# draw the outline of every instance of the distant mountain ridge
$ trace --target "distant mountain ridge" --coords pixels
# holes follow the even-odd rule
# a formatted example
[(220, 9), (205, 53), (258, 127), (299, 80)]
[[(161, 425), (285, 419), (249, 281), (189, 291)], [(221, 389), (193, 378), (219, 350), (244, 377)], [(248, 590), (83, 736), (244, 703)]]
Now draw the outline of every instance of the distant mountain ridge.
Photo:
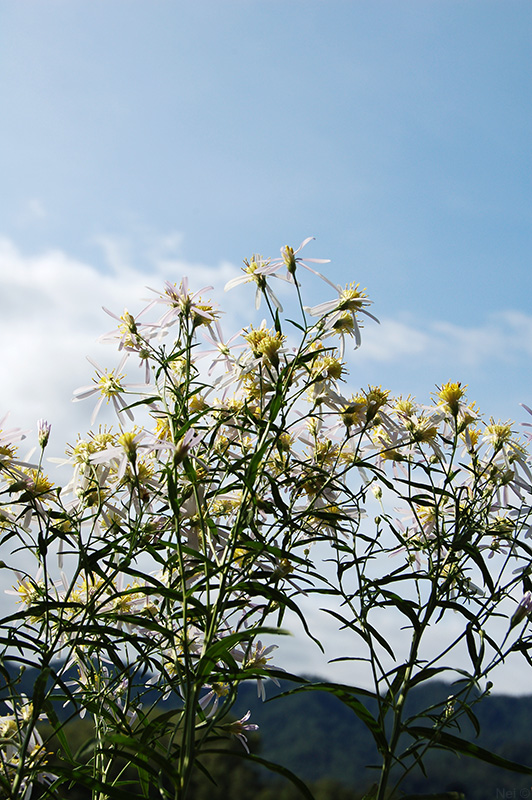
[[(259, 726), (262, 756), (285, 766), (307, 781), (329, 778), (359, 790), (368, 788), (378, 777), (377, 771), (368, 769), (366, 765), (379, 763), (373, 740), (355, 714), (330, 693), (317, 691), (305, 692), (275, 700), (276, 694), (290, 689), (293, 684), (283, 683), (280, 690), (271, 682), (267, 687), (267, 702), (261, 703), (252, 684), (242, 686), (233, 712), (238, 716), (251, 709), (252, 718)], [(406, 778), (401, 788), (408, 793), (448, 792), (453, 791), (463, 792), (468, 800), (484, 800), (509, 797), (532, 797), (532, 777), (496, 768), (491, 765), (466, 757), (459, 758), (441, 750), (434, 750), (427, 758), (427, 778), (418, 770)], [(532, 696), (520, 697), (494, 695), (483, 699), (474, 708), (482, 730), (477, 740), (472, 724), (463, 725), (462, 731), (452, 730), (455, 735), (467, 738), (509, 760), (532, 767)], [(444, 703), (453, 692), (453, 686), (436, 680), (413, 688), (407, 710), (408, 714), (437, 703)]]
[[(251, 710), (251, 720), (259, 725), (258, 748), (262, 757), (286, 767), (307, 782), (313, 783), (327, 779), (353, 790), (353, 797), (360, 796), (378, 777), (378, 772), (367, 767), (380, 763), (374, 743), (363, 724), (348, 707), (332, 694), (322, 691), (301, 692), (278, 699), (279, 693), (289, 691), (296, 684), (282, 680), (280, 688), (269, 680), (266, 685), (266, 703), (259, 699), (255, 682), (241, 684), (232, 714), (238, 718)], [(466, 757), (459, 758), (441, 750), (434, 750), (426, 757), (426, 778), (420, 770), (411, 773), (400, 787), (406, 793), (463, 792), (467, 800), (491, 800), (532, 797), (532, 777), (500, 769)], [(518, 697), (492, 694), (474, 706), (482, 730), (477, 740), (472, 724), (465, 725), (461, 731), (453, 730), (454, 734), (467, 738), (509, 760), (532, 766), (532, 696)], [(453, 691), (453, 686), (436, 680), (413, 688), (406, 709), (407, 715), (432, 705), (444, 704)], [(16, 690), (31, 697), (36, 671), (28, 667), (21, 676)], [(7, 671), (15, 677), (14, 666)], [(146, 695), (145, 705), (149, 705), (150, 696)]]

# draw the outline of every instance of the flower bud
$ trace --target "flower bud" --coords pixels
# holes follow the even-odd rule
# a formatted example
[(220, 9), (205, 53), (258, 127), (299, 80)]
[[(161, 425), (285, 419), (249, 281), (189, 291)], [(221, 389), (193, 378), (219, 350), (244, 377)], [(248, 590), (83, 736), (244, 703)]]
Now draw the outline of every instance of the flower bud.
[(529, 590), (523, 597), (519, 604), (510, 621), (510, 629), (514, 627), (524, 620), (532, 611), (532, 595)]
[(40, 419), (37, 424), (38, 426), (38, 440), (40, 447), (44, 450), (48, 443), (51, 429), (51, 424), (44, 419)]

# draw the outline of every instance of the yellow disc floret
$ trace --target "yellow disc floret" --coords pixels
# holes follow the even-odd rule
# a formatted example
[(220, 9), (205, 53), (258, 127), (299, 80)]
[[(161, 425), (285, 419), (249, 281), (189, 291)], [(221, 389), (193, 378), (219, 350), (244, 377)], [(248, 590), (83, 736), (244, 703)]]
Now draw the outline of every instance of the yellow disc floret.
[(495, 452), (499, 451), (503, 446), (511, 441), (512, 431), (510, 422), (504, 423), (500, 422), (496, 423), (491, 419), (489, 424), (485, 427), (484, 437), (492, 446)]
[(274, 365), (278, 365), (278, 352), (284, 344), (285, 336), (279, 332), (274, 332), (270, 329), (263, 327), (256, 329), (251, 326), (249, 331), (243, 336), (248, 343), (255, 357), (262, 357), (266, 363), (270, 363)]
[(365, 289), (361, 290), (359, 288), (359, 284), (350, 283), (346, 285), (345, 289), (341, 291), (338, 306), (339, 310), (344, 310), (349, 312), (353, 312), (361, 309), (368, 304), (368, 298)]
[(444, 408), (451, 413), (453, 417), (457, 416), (460, 409), (460, 401), (465, 395), (465, 387), (462, 387), (461, 382), (448, 382), (439, 389), (437, 396)]

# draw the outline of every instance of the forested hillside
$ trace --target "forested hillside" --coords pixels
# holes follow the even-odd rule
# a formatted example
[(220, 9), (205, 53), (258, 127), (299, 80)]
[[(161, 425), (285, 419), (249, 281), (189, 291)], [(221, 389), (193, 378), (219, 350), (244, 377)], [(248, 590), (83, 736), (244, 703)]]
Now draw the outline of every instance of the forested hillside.
[[(248, 736), (252, 753), (287, 768), (304, 780), (318, 800), (356, 800), (372, 785), (377, 775), (370, 767), (376, 760), (376, 750), (362, 722), (337, 697), (322, 691), (296, 693), (280, 699), (277, 695), (288, 691), (295, 685), (283, 681), (280, 689), (268, 681), (266, 703), (259, 700), (254, 683), (242, 686), (232, 713), (241, 718), (249, 709), (253, 721), (259, 724), (259, 732)], [(405, 794), (456, 793), (447, 795), (449, 799), (464, 793), (466, 800), (485, 800), (489, 798), (528, 797), (532, 784), (530, 776), (501, 769), (474, 759), (455, 757), (445, 751), (433, 750), (425, 760), (425, 776), (420, 768), (413, 770), (400, 787)], [(243, 800), (291, 800), (301, 796), (295, 787), (277, 774), (272, 774), (247, 760), (240, 743), (228, 741), (221, 744), (224, 751), (233, 751), (234, 757), (219, 755), (206, 756), (202, 763), (212, 780), (198, 769), (194, 783), (193, 800), (226, 800), (234, 797)], [(482, 731), (477, 739), (470, 724), (455, 734), (472, 737), (476, 743), (512, 761), (532, 766), (530, 723), (532, 716), (532, 697), (494, 696), (488, 697), (474, 707)], [(444, 703), (453, 690), (450, 685), (436, 681), (413, 690), (407, 713), (412, 714), (421, 708)], [(91, 738), (91, 722), (86, 718), (70, 721), (66, 727), (72, 749), (82, 748)], [(90, 797), (88, 790), (77, 787), (64, 787), (67, 800), (83, 800)], [(30, 695), (34, 676), (32, 670), (27, 670), (22, 677), (19, 688)], [(51, 754), (50, 769), (57, 758)]]

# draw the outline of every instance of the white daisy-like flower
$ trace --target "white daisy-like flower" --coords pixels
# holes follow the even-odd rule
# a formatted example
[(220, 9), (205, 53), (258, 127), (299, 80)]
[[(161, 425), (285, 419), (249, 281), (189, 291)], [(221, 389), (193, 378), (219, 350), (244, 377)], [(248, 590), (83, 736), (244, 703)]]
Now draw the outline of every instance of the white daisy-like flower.
[(269, 259), (264, 259), (261, 255), (254, 254), (250, 260), (245, 259), (243, 270), (244, 274), (228, 281), (223, 290), (227, 291), (241, 284), (252, 282), (256, 283), (255, 304), (257, 311), (260, 307), (263, 292), (277, 309), (281, 312), (283, 311), (282, 305), (267, 282), (267, 278), (271, 276), (284, 280), (285, 279), (276, 274), (282, 265), (281, 261), (273, 262)]
[[(278, 649), (278, 645), (273, 644), (266, 647), (263, 646), (260, 640), (249, 651), (233, 650), (232, 654), (237, 662), (242, 663), (245, 668), (252, 669), (261, 669), (265, 670), (272, 669), (280, 669), (274, 665), (268, 665), (271, 660), (270, 654), (275, 650)], [(259, 676), (257, 679), (257, 695), (264, 701), (266, 696), (263, 677)], [(280, 685), (278, 680), (270, 675), (272, 681), (278, 686)]]
[(217, 313), (211, 304), (201, 302), (201, 293), (213, 290), (213, 286), (207, 286), (194, 293), (189, 292), (188, 277), (183, 277), (179, 285), (166, 281), (163, 294), (156, 290), (149, 288), (160, 296), (149, 305), (162, 304), (168, 307), (157, 323), (163, 334), (165, 329), (175, 323), (182, 313), (187, 316), (197, 324), (210, 324), (215, 320)]
[(337, 299), (325, 302), (313, 307), (304, 309), (312, 316), (323, 318), (326, 329), (331, 332), (348, 333), (354, 336), (357, 348), (361, 343), (360, 327), (356, 315), (360, 313), (379, 323), (378, 319), (367, 310), (367, 306), (371, 304), (364, 290), (360, 290), (358, 284), (349, 283), (343, 288), (339, 285), (333, 286), (339, 294)]
[(196, 354), (196, 360), (209, 356), (214, 356), (208, 371), (209, 377), (218, 365), (223, 365), (226, 373), (231, 372), (235, 365), (236, 361), (233, 356), (231, 351), (231, 347), (244, 347), (244, 344), (234, 345), (233, 342), (241, 335), (240, 331), (225, 341), (220, 323), (216, 320), (214, 325), (210, 330), (211, 333), (204, 332), (205, 339), (214, 346), (214, 349), (201, 351)]
[(178, 451), (176, 445), (167, 440), (162, 440), (143, 430), (122, 432), (117, 438), (117, 444), (110, 444), (104, 449), (97, 452), (89, 457), (90, 464), (105, 464), (110, 465), (113, 461), (116, 470), (117, 478), (121, 479), (124, 475), (128, 464), (136, 462), (139, 457), (164, 450)]
[(147, 392), (150, 384), (124, 384), (125, 375), (121, 372), (129, 355), (126, 353), (117, 368), (110, 371), (103, 369), (91, 359), (86, 359), (96, 368), (96, 376), (93, 380), (93, 385), (83, 386), (74, 391), (73, 401), (76, 402), (96, 394), (100, 395), (91, 418), (91, 425), (93, 424), (104, 401), (108, 403), (111, 401), (118, 416), (123, 412), (132, 422), (134, 418), (133, 413), (124, 399), (123, 395), (128, 393), (131, 389), (142, 388)]
[(256, 731), (259, 727), (257, 724), (247, 723), (251, 715), (251, 711), (249, 710), (242, 718), (224, 726), (228, 733), (238, 739), (248, 753), (250, 752), (245, 733), (251, 731)]
[(329, 279), (309, 266), (308, 263), (316, 263), (321, 264), (330, 263), (330, 259), (324, 259), (308, 258), (304, 259), (298, 255), (301, 251), (309, 242), (314, 240), (314, 237), (307, 237), (296, 250), (287, 245), (281, 248), (282, 261), (276, 263), (286, 266), (287, 272), (287, 278), (290, 282), (295, 283), (295, 275), (298, 267), (302, 267), (309, 271), (327, 283), (333, 288), (338, 288)]

